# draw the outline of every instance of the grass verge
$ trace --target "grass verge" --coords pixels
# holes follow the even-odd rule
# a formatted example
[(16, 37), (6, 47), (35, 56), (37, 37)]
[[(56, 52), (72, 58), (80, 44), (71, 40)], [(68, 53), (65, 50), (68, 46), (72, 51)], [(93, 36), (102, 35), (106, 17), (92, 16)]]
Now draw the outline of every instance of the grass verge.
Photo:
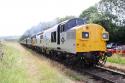
[(21, 55), (20, 51), (13, 47), (8, 45), (3, 44), (2, 47), (4, 53), (3, 58), (0, 62), (0, 83), (28, 83), (27, 77), (26, 75), (25, 66), (23, 64), (22, 59), (20, 55)]
[(111, 57), (109, 57), (107, 61), (113, 63), (121, 64), (125, 64), (125, 57), (120, 56), (122, 55), (115, 54)]
[(47, 60), (45, 57), (39, 57), (42, 59), (38, 59), (38, 56), (37, 58), (33, 56), (32, 58), (36, 59), (35, 60), (35, 64), (36, 64), (39, 71), (39, 77), (40, 75), (39, 82), (40, 83), (72, 83), (73, 80), (69, 79), (70, 78), (66, 76), (61, 72), (57, 69), (55, 68), (57, 67), (52, 66), (48, 58)]

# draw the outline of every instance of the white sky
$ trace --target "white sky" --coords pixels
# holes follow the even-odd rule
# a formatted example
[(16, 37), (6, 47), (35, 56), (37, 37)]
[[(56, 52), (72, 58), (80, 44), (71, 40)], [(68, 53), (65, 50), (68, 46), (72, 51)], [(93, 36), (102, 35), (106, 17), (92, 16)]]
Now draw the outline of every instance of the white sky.
[(101, 0), (0, 0), (0, 36), (8, 36), (21, 35), (28, 29), (35, 25), (36, 25), (41, 22), (49, 21), (56, 18), (57, 17), (62, 17), (71, 15), (75, 16), (79, 16), (80, 13), (84, 10), (91, 6), (100, 1)]

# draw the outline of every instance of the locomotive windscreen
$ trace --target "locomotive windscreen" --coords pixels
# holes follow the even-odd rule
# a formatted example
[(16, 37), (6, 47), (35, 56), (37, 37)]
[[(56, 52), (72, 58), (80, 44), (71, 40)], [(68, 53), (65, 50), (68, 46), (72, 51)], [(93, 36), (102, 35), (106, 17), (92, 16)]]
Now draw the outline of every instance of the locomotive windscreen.
[(67, 30), (73, 27), (80, 25), (85, 24), (85, 21), (83, 19), (77, 18), (73, 18), (75, 19), (72, 19), (66, 22), (65, 25), (65, 30)]

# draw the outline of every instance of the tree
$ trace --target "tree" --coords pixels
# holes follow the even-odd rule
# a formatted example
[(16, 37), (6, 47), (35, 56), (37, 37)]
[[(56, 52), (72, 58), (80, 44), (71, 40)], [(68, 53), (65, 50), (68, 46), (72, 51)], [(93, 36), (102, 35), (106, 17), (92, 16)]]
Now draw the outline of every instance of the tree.
[(95, 18), (95, 16), (97, 16), (98, 15), (97, 10), (98, 9), (94, 6), (91, 7), (81, 13), (80, 16), (82, 18), (87, 18), (88, 23), (89, 22), (93, 22)]
[(88, 24), (89, 23), (96, 23), (102, 25), (110, 34), (110, 41), (114, 42), (118, 42), (121, 41), (125, 42), (125, 35), (124, 37), (125, 33), (125, 5), (124, 7), (125, 3), (125, 0), (103, 0), (101, 1), (97, 4), (96, 5), (89, 8), (84, 11), (80, 14), (80, 17), (83, 18), (87, 17)]
[(112, 19), (114, 23), (115, 23), (119, 26), (125, 26), (124, 21), (125, 23), (125, 0), (103, 0), (101, 1), (100, 1), (97, 8), (98, 8), (98, 10), (104, 13), (108, 13), (112, 15), (117, 16), (117, 18), (113, 19)]

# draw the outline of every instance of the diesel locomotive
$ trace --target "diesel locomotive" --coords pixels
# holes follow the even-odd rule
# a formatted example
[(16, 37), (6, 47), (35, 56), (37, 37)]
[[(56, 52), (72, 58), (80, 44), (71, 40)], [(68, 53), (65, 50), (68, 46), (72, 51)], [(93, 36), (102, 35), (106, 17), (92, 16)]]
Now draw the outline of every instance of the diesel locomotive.
[(106, 43), (109, 39), (109, 34), (105, 29), (105, 28), (97, 24), (86, 24), (84, 20), (80, 18), (72, 18), (74, 19), (67, 20), (58, 24), (53, 27), (46, 30), (40, 32), (40, 33), (32, 35), (32, 36), (25, 39), (19, 42), (22, 44), (40, 51), (43, 53), (50, 55), (53, 57), (55, 57), (55, 55), (62, 56), (64, 57), (62, 59), (66, 58), (71, 59), (72, 57), (74, 58), (78, 58), (84, 62), (84, 64), (94, 65), (98, 65), (103, 64), (106, 62), (107, 57), (111, 57), (109, 56), (113, 55), (109, 52), (107, 52), (106, 45)]

